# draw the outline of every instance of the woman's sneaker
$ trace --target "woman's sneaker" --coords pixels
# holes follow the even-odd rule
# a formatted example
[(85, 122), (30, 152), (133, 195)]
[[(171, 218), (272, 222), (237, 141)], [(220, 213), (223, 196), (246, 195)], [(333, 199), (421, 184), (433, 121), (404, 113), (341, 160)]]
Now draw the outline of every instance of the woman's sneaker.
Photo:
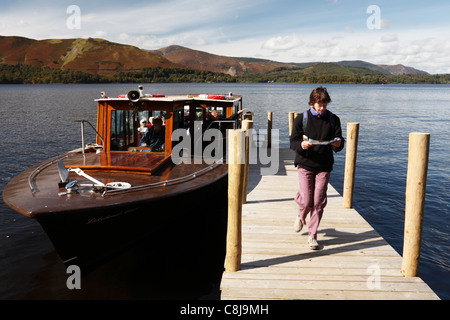
[(297, 233), (301, 231), (303, 227), (303, 224), (301, 220), (300, 216), (297, 215), (294, 225), (294, 229)]
[(319, 249), (319, 245), (316, 239), (315, 239), (310, 236), (309, 235), (308, 242), (310, 249), (314, 250), (318, 250)]

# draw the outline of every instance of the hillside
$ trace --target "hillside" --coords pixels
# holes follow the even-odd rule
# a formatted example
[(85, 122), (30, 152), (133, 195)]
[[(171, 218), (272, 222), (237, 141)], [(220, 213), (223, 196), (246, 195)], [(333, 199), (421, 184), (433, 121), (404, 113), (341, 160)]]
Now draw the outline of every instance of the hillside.
[(138, 71), (146, 67), (158, 67), (183, 68), (185, 67), (169, 61), (160, 55), (143, 50), (133, 46), (119, 44), (100, 39), (65, 39), (43, 40), (39, 41), (20, 37), (0, 37), (0, 62), (4, 64), (14, 65), (21, 64), (40, 67), (46, 67), (67, 70), (79, 71), (91, 74), (109, 75), (121, 72), (125, 72)]
[(173, 45), (168, 47), (152, 51), (153, 52), (161, 55), (170, 61), (174, 63), (180, 64), (193, 69), (223, 73), (233, 76), (256, 75), (254, 74), (261, 75), (279, 68), (295, 68), (295, 65), (282, 63), (266, 60), (260, 60), (254, 59), (254, 61), (243, 59), (216, 55), (201, 51), (194, 50), (180, 46)]
[(115, 43), (100, 39), (62, 39), (36, 40), (20, 37), (8, 37), (0, 36), (0, 83), (68, 83), (72, 81), (81, 82), (127, 82), (131, 81), (170, 82), (215, 82), (219, 81), (248, 82), (351, 83), (445, 83), (449, 81), (447, 75), (430, 75), (426, 72), (402, 65), (376, 65), (362, 60), (350, 61), (327, 62), (285, 63), (248, 57), (226, 57), (175, 45), (155, 50), (145, 50), (132, 46)]
[(398, 65), (377, 65), (380, 67), (389, 72), (390, 74), (395, 75), (414, 74), (421, 74), (428, 75), (428, 73), (424, 71), (418, 70), (414, 68), (405, 66), (401, 64), (396, 64)]

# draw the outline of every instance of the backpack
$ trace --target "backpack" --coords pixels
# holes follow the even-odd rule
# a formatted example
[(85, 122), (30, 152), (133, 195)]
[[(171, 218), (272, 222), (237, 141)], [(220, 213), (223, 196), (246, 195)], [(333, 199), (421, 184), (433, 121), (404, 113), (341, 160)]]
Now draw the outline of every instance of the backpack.
[[(308, 117), (308, 111), (310, 110), (305, 110), (303, 114), (303, 121), (302, 126), (304, 134), (306, 132)], [(334, 135), (335, 131), (335, 120), (332, 112), (328, 110), (330, 119), (330, 124)]]

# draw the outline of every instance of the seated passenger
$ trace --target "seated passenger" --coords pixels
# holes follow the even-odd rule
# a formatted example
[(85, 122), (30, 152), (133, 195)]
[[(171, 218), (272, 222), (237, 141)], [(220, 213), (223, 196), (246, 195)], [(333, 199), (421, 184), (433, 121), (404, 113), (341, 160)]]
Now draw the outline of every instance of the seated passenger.
[(148, 131), (147, 122), (145, 119), (142, 119), (140, 122), (140, 127), (138, 129), (138, 145), (136, 146), (139, 146), (141, 140), (145, 133)]
[(243, 112), (243, 110), (240, 110), (236, 113), (229, 117), (225, 119), (222, 119), (219, 114), (217, 110), (212, 110), (203, 125), (203, 131), (214, 128), (215, 129), (219, 129), (219, 124), (215, 121), (224, 120), (234, 120), (238, 118)]
[(141, 132), (145, 133), (148, 129), (147, 125), (147, 121), (144, 119), (143, 118), (140, 122), (140, 127), (138, 128), (138, 132)]
[(145, 147), (151, 147), (153, 151), (158, 152), (163, 150), (165, 145), (165, 129), (163, 126), (162, 120), (159, 116), (153, 119), (153, 126), (147, 130), (147, 131), (140, 141), (140, 146)]

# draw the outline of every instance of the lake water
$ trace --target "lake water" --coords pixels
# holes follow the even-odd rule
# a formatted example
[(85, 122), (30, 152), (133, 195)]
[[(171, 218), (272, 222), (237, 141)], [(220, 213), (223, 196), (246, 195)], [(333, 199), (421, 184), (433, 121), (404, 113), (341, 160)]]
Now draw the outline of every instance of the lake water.
[[(426, 132), (431, 134), (427, 188), (419, 275), (443, 299), (450, 299), (450, 226), (449, 222), (450, 192), (450, 154), (449, 150), (450, 124), (450, 85), (333, 85), (326, 85), (333, 101), (328, 108), (340, 117), (345, 137), (347, 122), (360, 122), (354, 198), (354, 207), (401, 255), (403, 243), (404, 210), (409, 132)], [(160, 281), (158, 268), (131, 272), (131, 261), (136, 258), (136, 252), (128, 251), (114, 267), (106, 267), (87, 280), (86, 289), (78, 292), (69, 291), (66, 286), (67, 274), (52, 245), (36, 221), (23, 217), (7, 207), (1, 198), (0, 203), (0, 299), (176, 299), (217, 299), (217, 277), (221, 272), (216, 272), (201, 285), (197, 278), (174, 277), (179, 284), (174, 290)], [(96, 104), (93, 100), (104, 90), (111, 97), (137, 89), (137, 84), (90, 84), (83, 85), (0, 85), (1, 138), (0, 143), (0, 191), (15, 176), (28, 167), (81, 145), (78, 119), (87, 119), (96, 122)], [(254, 113), (255, 129), (266, 128), (267, 111), (273, 112), (274, 121), (273, 128), (280, 129), (280, 147), (288, 147), (288, 113), (305, 111), (310, 91), (318, 85), (312, 84), (146, 84), (145, 93), (233, 93), (243, 96), (243, 106)], [(335, 164), (330, 183), (342, 194), (345, 154), (345, 150), (335, 155)], [(178, 257), (171, 257), (175, 264)]]

